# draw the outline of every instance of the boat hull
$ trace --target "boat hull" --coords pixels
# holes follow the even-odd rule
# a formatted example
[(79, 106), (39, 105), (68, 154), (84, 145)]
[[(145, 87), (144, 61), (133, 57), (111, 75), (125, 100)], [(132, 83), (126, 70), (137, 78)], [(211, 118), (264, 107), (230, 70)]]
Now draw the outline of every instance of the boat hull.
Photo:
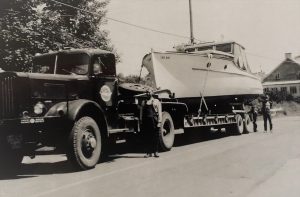
[(263, 93), (262, 85), (259, 79), (247, 71), (240, 68), (234, 63), (233, 58), (211, 54), (195, 54), (187, 53), (165, 52), (153, 52), (144, 58), (143, 64), (149, 71), (149, 85), (162, 89), (169, 89), (174, 92), (177, 99), (190, 103), (191, 101), (200, 103), (199, 99), (203, 96), (209, 105), (213, 105), (224, 102), (244, 102), (253, 100), (258, 96)]

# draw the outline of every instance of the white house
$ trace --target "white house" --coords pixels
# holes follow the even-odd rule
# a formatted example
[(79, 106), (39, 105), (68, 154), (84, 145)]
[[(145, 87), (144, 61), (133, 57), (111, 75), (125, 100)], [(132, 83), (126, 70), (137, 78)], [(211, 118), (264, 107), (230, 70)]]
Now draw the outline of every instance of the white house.
[(285, 96), (287, 95), (291, 95), (294, 97), (300, 97), (300, 56), (293, 58), (291, 53), (286, 53), (285, 56), (285, 60), (280, 64), (271, 72), (263, 79), (262, 84), (264, 88), (264, 92), (267, 93), (273, 94), (274, 93)]

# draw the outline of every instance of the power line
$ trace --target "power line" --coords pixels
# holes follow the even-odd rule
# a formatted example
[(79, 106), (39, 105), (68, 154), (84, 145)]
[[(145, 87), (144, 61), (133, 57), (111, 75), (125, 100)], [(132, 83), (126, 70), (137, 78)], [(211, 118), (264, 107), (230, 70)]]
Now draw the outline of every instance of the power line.
[(281, 59), (273, 58), (265, 56), (252, 53), (246, 52), (247, 55), (253, 56), (265, 59), (267, 59), (275, 61), (279, 61), (284, 62), (282, 61), (293, 63), (295, 63), (295, 61), (286, 59)]
[[(58, 4), (75, 9), (83, 12), (88, 13), (93, 15), (102, 17), (112, 21), (128, 25), (129, 26), (130, 26), (148, 31), (150, 31), (154, 32), (171, 36), (183, 38), (190, 39), (190, 37), (181, 35), (168, 32), (161, 31), (156, 29), (154, 29), (147, 27), (142, 26), (131, 23), (117, 19), (108, 17), (105, 17), (97, 13), (86, 10), (81, 8), (64, 3), (54, 0), (49, 0), (51, 1)], [(276, 61), (284, 61), (279, 59), (264, 56), (252, 53), (247, 52), (247, 54), (253, 56), (271, 60)], [(195, 40), (202, 42), (200, 40), (195, 38)], [(293, 62), (295, 61), (291, 61), (289, 62)], [(286, 61), (288, 61), (287, 59)]]
[(273, 58), (265, 56), (252, 53), (247, 52), (245, 53), (251, 56), (259, 57), (264, 59), (268, 59), (276, 61), (280, 61), (280, 59)]
[[(65, 6), (68, 7), (84, 12), (97, 16), (103, 17), (109, 20), (120, 23), (137, 28), (158, 33), (167, 35), (177, 37), (189, 39), (191, 39), (187, 36), (185, 36), (168, 32), (161, 31), (156, 29), (154, 29), (147, 27), (142, 26), (131, 23), (117, 19), (112, 18), (108, 17), (105, 17), (99, 14), (74, 6), (64, 3), (54, 0), (49, 0), (51, 1)], [(199, 41), (201, 40), (195, 39)]]

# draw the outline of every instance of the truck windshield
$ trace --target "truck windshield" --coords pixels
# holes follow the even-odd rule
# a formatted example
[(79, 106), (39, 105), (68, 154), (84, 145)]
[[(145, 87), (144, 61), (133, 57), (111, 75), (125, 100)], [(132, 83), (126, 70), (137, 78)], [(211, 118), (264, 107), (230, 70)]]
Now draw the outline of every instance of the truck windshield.
[(37, 73), (54, 74), (55, 57), (57, 57), (54, 55), (45, 55), (41, 56), (35, 56), (33, 59), (33, 68), (32, 72)]
[(83, 53), (70, 54), (66, 53), (61, 53), (63, 54), (56, 54), (39, 56), (34, 58), (33, 64), (33, 72), (37, 73), (41, 73), (54, 74), (55, 72), (55, 66), (56, 56), (57, 58), (57, 63), (56, 74), (73, 75), (84, 75), (88, 74), (89, 57), (87, 54)]

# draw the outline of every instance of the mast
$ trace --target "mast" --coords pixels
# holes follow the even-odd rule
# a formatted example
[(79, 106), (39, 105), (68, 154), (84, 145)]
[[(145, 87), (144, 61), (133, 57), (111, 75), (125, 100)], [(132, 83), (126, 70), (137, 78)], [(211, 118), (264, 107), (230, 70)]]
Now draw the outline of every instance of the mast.
[(193, 27), (192, 12), (192, 5), (191, 0), (189, 0), (189, 7), (190, 21), (190, 40), (191, 44), (194, 44), (194, 38), (193, 31)]

